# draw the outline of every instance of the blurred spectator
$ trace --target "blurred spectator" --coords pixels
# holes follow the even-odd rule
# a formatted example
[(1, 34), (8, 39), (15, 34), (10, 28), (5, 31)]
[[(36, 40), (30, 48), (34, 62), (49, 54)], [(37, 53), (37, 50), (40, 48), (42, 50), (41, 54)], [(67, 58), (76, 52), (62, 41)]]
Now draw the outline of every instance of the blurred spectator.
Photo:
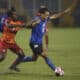
[(7, 9), (3, 7), (1, 7), (0, 10), (0, 32), (3, 32), (3, 23), (6, 17), (7, 17), (6, 13)]
[(23, 22), (27, 22), (27, 16), (23, 15), (19, 15), (18, 17), (18, 21), (19, 20)]
[(6, 11), (6, 9), (1, 7), (0, 10), (0, 14), (4, 14)]
[(73, 14), (74, 20), (74, 26), (79, 27), (80, 27), (80, 0), (78, 0), (78, 2), (75, 8), (75, 11), (74, 9), (72, 16)]
[[(59, 26), (59, 22), (60, 18), (56, 18), (56, 19), (51, 20), (54, 26), (57, 27)], [(58, 12), (54, 12), (51, 14), (56, 14)]]

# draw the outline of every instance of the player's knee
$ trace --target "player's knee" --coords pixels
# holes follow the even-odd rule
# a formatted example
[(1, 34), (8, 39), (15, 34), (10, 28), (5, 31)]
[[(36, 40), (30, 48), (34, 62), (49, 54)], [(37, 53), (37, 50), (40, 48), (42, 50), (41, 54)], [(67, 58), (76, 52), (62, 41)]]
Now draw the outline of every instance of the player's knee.
[(19, 58), (24, 58), (26, 56), (24, 55), (19, 55)]
[(2, 62), (5, 58), (5, 56), (1, 55), (0, 56), (0, 62)]
[(47, 58), (47, 54), (43, 53), (41, 55), (44, 59)]
[(25, 55), (23, 51), (19, 51), (18, 55), (20, 58), (24, 58), (25, 56)]

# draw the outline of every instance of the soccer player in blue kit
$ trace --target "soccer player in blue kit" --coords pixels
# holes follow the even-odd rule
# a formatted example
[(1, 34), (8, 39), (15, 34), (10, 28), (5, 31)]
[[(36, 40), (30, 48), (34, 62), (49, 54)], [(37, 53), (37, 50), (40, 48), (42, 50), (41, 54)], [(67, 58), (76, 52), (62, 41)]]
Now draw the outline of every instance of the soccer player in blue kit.
[(71, 9), (67, 9), (63, 12), (56, 14), (55, 14), (51, 16), (50, 15), (49, 10), (46, 8), (42, 8), (39, 10), (40, 16), (36, 16), (33, 20), (31, 25), (32, 27), (32, 31), (30, 41), (30, 47), (33, 53), (33, 55), (32, 56), (28, 56), (24, 58), (22, 62), (27, 62), (36, 61), (37, 60), (39, 56), (41, 56), (49, 67), (54, 71), (55, 71), (56, 67), (51, 61), (45, 52), (44, 53), (43, 46), (43, 42), (42, 44), (43, 40), (43, 37), (45, 33), (46, 27), (47, 22), (51, 19), (54, 19), (59, 17), (69, 12), (70, 10)]
[(0, 32), (2, 33), (3, 32), (3, 28), (4, 24), (3, 24), (5, 20), (8, 16), (6, 14), (6, 8), (2, 7), (0, 9)]

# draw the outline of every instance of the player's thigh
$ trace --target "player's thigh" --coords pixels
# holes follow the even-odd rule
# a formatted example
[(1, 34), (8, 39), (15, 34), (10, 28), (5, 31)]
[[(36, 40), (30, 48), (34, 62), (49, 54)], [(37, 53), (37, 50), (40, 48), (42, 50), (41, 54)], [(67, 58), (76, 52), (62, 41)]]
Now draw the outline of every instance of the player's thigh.
[(34, 53), (33, 52), (32, 59), (35, 61), (38, 59), (39, 55)]
[(21, 57), (24, 57), (25, 56), (23, 50), (15, 43), (16, 44), (12, 44), (9, 49), (14, 53)]
[(48, 57), (46, 52), (43, 52), (40, 56), (44, 58)]
[(44, 49), (43, 48), (42, 44), (36, 44), (30, 43), (30, 46), (32, 50), (34, 55), (40, 56), (44, 58), (48, 57), (47, 56), (46, 52), (42, 50)]
[(7, 51), (7, 47), (5, 43), (0, 41), (0, 61), (2, 61), (6, 56)]

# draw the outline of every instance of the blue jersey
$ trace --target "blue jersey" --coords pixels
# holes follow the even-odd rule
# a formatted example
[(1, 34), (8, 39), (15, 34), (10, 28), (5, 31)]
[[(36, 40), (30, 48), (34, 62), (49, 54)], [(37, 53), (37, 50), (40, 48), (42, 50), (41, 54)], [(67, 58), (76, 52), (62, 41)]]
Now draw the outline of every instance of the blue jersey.
[(0, 32), (4, 32), (3, 31), (4, 22), (7, 17), (7, 15), (3, 14), (1, 14), (0, 17)]
[(39, 24), (37, 24), (34, 28), (33, 26), (31, 36), (30, 43), (42, 44), (42, 42), (43, 36), (46, 30), (46, 24), (48, 20), (44, 20), (44, 21), (39, 17), (38, 16), (35, 18), (39, 18), (41, 20)]

